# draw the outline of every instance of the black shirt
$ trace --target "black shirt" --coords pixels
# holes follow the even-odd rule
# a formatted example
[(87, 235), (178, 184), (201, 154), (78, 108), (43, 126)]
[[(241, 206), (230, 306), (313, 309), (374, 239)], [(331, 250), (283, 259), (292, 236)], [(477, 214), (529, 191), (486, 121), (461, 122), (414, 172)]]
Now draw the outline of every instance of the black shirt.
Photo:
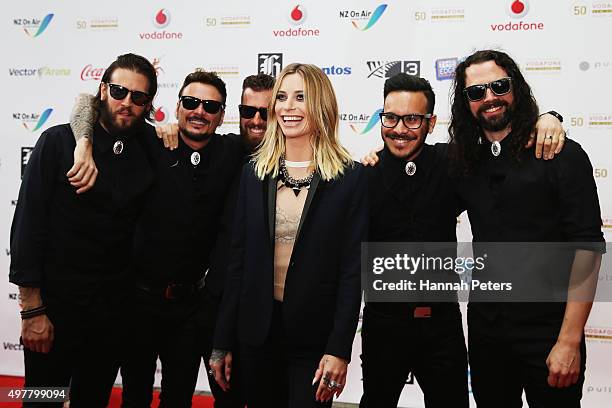
[[(448, 144), (439, 143), (435, 145), (425, 144), (422, 151), (413, 161), (416, 165), (416, 173), (410, 177), (405, 170), (406, 160), (393, 156), (386, 147), (381, 153), (378, 165), (366, 168), (369, 186), (370, 210), (370, 223), (368, 238), (369, 242), (411, 242), (416, 243), (439, 242), (456, 242), (456, 217), (458, 206), (454, 189), (448, 171)], [(410, 311), (417, 303), (393, 303), (367, 302), (380, 312), (410, 316)], [(455, 256), (455, 245), (443, 249), (441, 254), (437, 248), (434, 256)], [(445, 308), (449, 306), (445, 303), (432, 304), (428, 302), (417, 304)], [(455, 280), (457, 276), (445, 276), (434, 279)], [(453, 294), (443, 298), (447, 300), (455, 299)]]
[[(134, 227), (143, 206), (146, 192), (153, 182), (153, 172), (139, 139), (155, 134), (153, 128), (144, 124), (128, 136), (122, 136), (123, 149), (120, 155), (113, 153), (113, 146), (118, 138), (107, 133), (98, 123), (94, 128), (93, 154), (99, 173), (95, 186), (88, 192), (78, 195), (67, 180), (66, 173), (73, 166), (74, 136), (68, 124), (55, 126), (45, 131), (40, 137), (32, 153), (24, 174), (11, 230), (11, 254), (10, 281), (20, 286), (42, 288), (43, 293), (68, 287), (88, 293), (98, 289), (102, 282), (115, 280), (122, 276), (128, 264)], [(73, 291), (66, 296), (78, 297), (77, 292)]]
[(456, 220), (457, 204), (453, 188), (448, 173), (447, 144), (439, 143), (433, 146), (425, 144), (423, 150), (413, 161), (416, 165), (416, 173), (412, 176), (408, 176), (405, 171), (406, 160), (395, 157), (386, 148), (381, 152), (379, 165), (365, 168), (368, 177), (371, 208), (370, 219), (369, 241), (376, 242), (456, 242)]
[[(215, 242), (224, 205), (235, 174), (239, 172), (244, 154), (244, 150), (241, 139), (236, 135), (225, 136), (214, 134), (206, 146), (198, 151), (201, 159), (197, 165), (192, 164), (191, 158), (194, 151), (179, 138), (178, 149), (171, 151), (165, 148), (160, 140), (150, 138), (148, 148), (156, 173), (156, 180), (136, 229), (133, 254), (134, 278), (151, 286), (163, 287), (170, 283), (193, 283), (203, 277), (209, 265), (210, 253)], [(221, 286), (224, 279), (219, 279)]]
[[(490, 153), (490, 142), (483, 143), (480, 153), (481, 160), (470, 174), (459, 181), (457, 191), (462, 204), (468, 211), (474, 242), (558, 242), (603, 243), (599, 202), (591, 164), (586, 154), (578, 143), (568, 139), (562, 152), (552, 160), (547, 161), (535, 159), (532, 149), (522, 151), (518, 159), (511, 156), (507, 145), (512, 133), (501, 142), (501, 153), (497, 158)], [(561, 322), (565, 308), (565, 303), (540, 302), (536, 303), (470, 303), (470, 310), (491, 320), (499, 316), (515, 321), (537, 317)], [(515, 290), (528, 290), (532, 278), (530, 270), (537, 270), (544, 261), (543, 273), (557, 274), (556, 279), (565, 279), (571, 265), (571, 260), (565, 261), (561, 266), (551, 263), (555, 257), (549, 259), (532, 254), (527, 246), (522, 257), (504, 255), (502, 263), (497, 265), (494, 258), (489, 257), (486, 267), (495, 272), (504, 268), (518, 274), (513, 280), (524, 288)], [(602, 244), (590, 247), (606, 252)]]

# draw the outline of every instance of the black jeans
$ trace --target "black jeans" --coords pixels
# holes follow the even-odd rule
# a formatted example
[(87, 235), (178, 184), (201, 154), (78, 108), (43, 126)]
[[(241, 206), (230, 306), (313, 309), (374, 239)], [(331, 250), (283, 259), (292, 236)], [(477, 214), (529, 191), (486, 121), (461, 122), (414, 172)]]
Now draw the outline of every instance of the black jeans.
[(324, 346), (315, 346), (311, 348), (299, 347), (289, 344), (285, 340), (282, 317), (282, 302), (275, 301), (274, 312), (269, 335), (262, 346), (253, 346), (240, 343), (240, 356), (242, 380), (246, 401), (248, 408), (316, 408), (331, 407), (332, 402), (322, 403), (315, 401), (315, 395), (319, 383), (312, 385), (314, 374), (324, 353)]
[[(102, 408), (107, 406), (112, 388), (116, 378), (122, 354), (124, 326), (120, 311), (122, 306), (123, 294), (122, 290), (112, 286), (96, 294), (82, 295), (66, 286), (65, 293), (56, 296), (47, 292), (45, 296), (48, 317), (54, 326), (54, 340), (50, 352), (46, 354), (34, 352), (24, 347), (25, 387), (70, 387), (70, 407), (75, 408)], [(23, 403), (24, 407), (62, 408), (63, 402), (53, 403)], [(71, 300), (68, 294), (72, 294), (75, 300)]]
[(513, 322), (503, 317), (493, 320), (485, 318), (480, 314), (468, 308), (468, 339), (472, 389), (474, 398), (479, 408), (515, 408), (522, 407), (522, 395), (524, 389), (529, 408), (580, 408), (586, 363), (586, 349), (584, 336), (581, 345), (581, 372), (577, 383), (567, 388), (552, 388), (547, 383), (548, 371), (546, 360), (557, 339), (561, 323), (562, 316), (548, 320), (540, 318)]
[[(212, 338), (216, 315), (216, 304), (212, 302), (203, 290), (178, 299), (165, 299), (158, 294), (154, 294), (141, 289), (134, 289), (131, 303), (130, 336), (128, 351), (121, 370), (123, 381), (123, 408), (149, 408), (152, 400), (153, 387), (157, 358), (161, 360), (162, 374), (160, 401), (159, 408), (190, 408), (197, 380), (201, 358), (205, 358), (205, 362), (208, 371), (208, 360), (211, 350)], [(209, 381), (214, 398), (216, 408), (241, 408), (240, 401), (234, 388), (239, 388), (233, 384), (232, 392), (225, 393), (209, 376)]]
[(414, 318), (411, 310), (406, 310), (405, 316), (391, 315), (375, 310), (374, 306), (366, 305), (364, 309), (362, 332), (362, 368), (364, 393), (360, 403), (360, 408), (376, 408), (397, 407), (400, 395), (410, 374), (416, 378), (424, 394), (425, 407), (429, 408), (468, 407), (467, 353), (458, 303), (433, 309), (430, 318)]

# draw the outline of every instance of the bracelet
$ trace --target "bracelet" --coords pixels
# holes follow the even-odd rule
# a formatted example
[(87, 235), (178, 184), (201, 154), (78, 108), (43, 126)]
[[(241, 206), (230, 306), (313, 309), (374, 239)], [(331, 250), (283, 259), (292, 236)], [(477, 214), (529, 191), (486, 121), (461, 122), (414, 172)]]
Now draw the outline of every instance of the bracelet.
[(553, 110), (543, 113), (545, 114), (549, 114), (555, 117), (559, 120), (560, 123), (563, 123), (563, 116), (557, 112)]
[(20, 312), (21, 318), (23, 320), (46, 314), (46, 306), (42, 305), (44, 306), (41, 306), (23, 311)]

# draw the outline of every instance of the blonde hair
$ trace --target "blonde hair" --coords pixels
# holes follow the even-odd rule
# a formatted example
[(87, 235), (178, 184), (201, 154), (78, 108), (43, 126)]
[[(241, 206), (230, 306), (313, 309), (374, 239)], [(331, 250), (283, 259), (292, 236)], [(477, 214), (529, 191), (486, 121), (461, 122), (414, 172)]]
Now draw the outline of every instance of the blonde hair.
[(321, 69), (311, 64), (294, 63), (285, 67), (277, 78), (272, 92), (272, 96), (268, 109), (267, 129), (262, 142), (253, 155), (257, 177), (262, 180), (268, 175), (275, 177), (279, 174), (279, 163), (281, 155), (286, 151), (285, 138), (278, 123), (275, 113), (276, 98), (283, 80), (286, 76), (298, 73), (304, 81), (304, 94), (311, 135), (310, 143), (313, 149), (313, 160), (315, 169), (320, 175), (322, 179), (328, 181), (342, 175), (347, 167), (353, 165), (353, 160), (350, 154), (340, 143), (338, 135), (339, 118), (337, 101), (331, 82)]

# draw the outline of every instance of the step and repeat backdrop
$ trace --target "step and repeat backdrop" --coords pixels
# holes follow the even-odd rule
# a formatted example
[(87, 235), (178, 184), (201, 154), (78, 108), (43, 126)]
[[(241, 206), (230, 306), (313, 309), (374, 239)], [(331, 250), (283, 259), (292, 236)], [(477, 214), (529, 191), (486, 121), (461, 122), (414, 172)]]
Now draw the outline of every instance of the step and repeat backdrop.
[[(377, 113), (382, 107), (383, 82), (390, 76), (400, 71), (428, 78), (437, 94), (438, 125), (429, 142), (446, 141), (449, 112), (449, 89), (455, 64), (476, 49), (495, 48), (508, 52), (519, 63), (543, 110), (553, 109), (563, 114), (570, 137), (580, 142), (590, 156), (598, 187), (606, 237), (612, 232), (612, 101), (612, 46), (612, 1), (478, 0), (346, 1), (234, 1), (215, 2), (190, 0), (160, 1), (130, 1), (108, 0), (103, 4), (73, 0), (53, 1), (26, 0), (4, 4), (0, 28), (2, 43), (0, 118), (0, 185), (0, 234), (3, 244), (0, 268), (7, 277), (10, 259), (9, 232), (23, 171), (36, 140), (47, 127), (67, 122), (75, 96), (82, 92), (95, 93), (105, 67), (121, 53), (134, 52), (148, 57), (157, 69), (159, 88), (155, 101), (157, 123), (173, 122), (178, 90), (185, 75), (197, 68), (216, 71), (228, 85), (228, 105), (221, 133), (238, 131), (238, 108), (243, 77), (260, 72), (276, 75), (286, 65), (295, 61), (317, 64), (330, 77), (337, 94), (341, 113), (340, 134), (343, 143), (357, 159), (381, 142)], [(608, 407), (612, 401), (612, 304), (596, 303), (586, 329), (588, 346), (587, 375), (583, 399), (585, 407)], [(17, 288), (5, 278), (0, 280), (0, 374), (23, 375)], [(360, 339), (357, 335), (348, 383), (340, 401), (357, 402), (361, 396)], [(404, 407), (423, 407), (422, 396), (415, 381), (409, 378), (399, 404)], [(471, 240), (467, 217), (459, 218), (459, 240)], [(208, 390), (207, 378), (202, 370), (197, 388)]]

